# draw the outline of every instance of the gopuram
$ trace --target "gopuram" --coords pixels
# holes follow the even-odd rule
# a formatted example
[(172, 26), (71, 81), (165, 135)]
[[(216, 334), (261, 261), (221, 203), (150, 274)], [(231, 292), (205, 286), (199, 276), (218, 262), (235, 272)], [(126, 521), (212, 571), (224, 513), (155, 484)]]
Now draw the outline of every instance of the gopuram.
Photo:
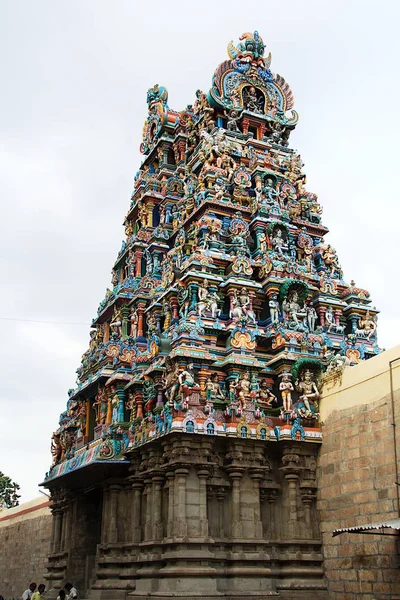
[(289, 146), (289, 137), (298, 120), (291, 89), (282, 76), (272, 74), (262, 38), (257, 31), (243, 34), (238, 45), (228, 44), (229, 59), (217, 66), (208, 94), (198, 90), (194, 102), (179, 113), (169, 108), (167, 88), (157, 85), (147, 92), (148, 115), (140, 148), (145, 157), (135, 178), (133, 194), (124, 223), (126, 234), (112, 271), (112, 287), (107, 290), (92, 323), (89, 346), (78, 369), (77, 388), (69, 390), (67, 405), (52, 439), (53, 463), (44, 481), (52, 496), (53, 538), (47, 576), (50, 597), (55, 597), (58, 589), (69, 579), (90, 599), (246, 598), (279, 596), (284, 599), (326, 598), (316, 497), (316, 457), (322, 440), (317, 411), (323, 380), (339, 376), (343, 366), (365, 360), (379, 352), (376, 336), (376, 311), (367, 291), (345, 282), (337, 253), (324, 239), (328, 231), (322, 222), (322, 208), (315, 193), (308, 191), (301, 156)]

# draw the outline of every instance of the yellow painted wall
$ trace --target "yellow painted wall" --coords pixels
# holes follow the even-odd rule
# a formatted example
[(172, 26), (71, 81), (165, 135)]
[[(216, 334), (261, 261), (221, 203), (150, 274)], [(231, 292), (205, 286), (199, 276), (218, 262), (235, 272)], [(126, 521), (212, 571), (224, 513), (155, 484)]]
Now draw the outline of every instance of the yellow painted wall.
[(385, 351), (373, 358), (362, 362), (356, 366), (346, 367), (343, 373), (342, 382), (332, 387), (330, 383), (324, 385), (320, 407), (321, 420), (323, 423), (333, 411), (371, 403), (375, 402), (390, 394), (390, 361), (394, 361), (392, 365), (393, 389), (396, 393), (400, 388), (400, 344), (391, 349)]

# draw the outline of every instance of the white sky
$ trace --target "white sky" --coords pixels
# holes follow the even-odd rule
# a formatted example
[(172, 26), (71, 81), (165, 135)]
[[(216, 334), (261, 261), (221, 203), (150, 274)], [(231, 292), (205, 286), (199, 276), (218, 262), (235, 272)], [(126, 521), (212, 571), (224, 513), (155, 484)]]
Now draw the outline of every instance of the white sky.
[(38, 495), (38, 485), (50, 465), (49, 440), (67, 400), (67, 388), (75, 386), (75, 371), (88, 344), (90, 322), (110, 280), (110, 272), (123, 236), (122, 220), (128, 208), (134, 175), (140, 164), (139, 144), (146, 113), (146, 91), (156, 83), (168, 87), (170, 108), (178, 110), (193, 102), (196, 89), (209, 90), (214, 69), (227, 58), (226, 45), (244, 32), (258, 29), (272, 55), (272, 71), (285, 77), (293, 90), (300, 121), (290, 143), (300, 151), (306, 166), (308, 190), (316, 192), (324, 208), (323, 222), (331, 229), (329, 240), (338, 251), (346, 278), (369, 290), (381, 314), (379, 321), (380, 345), (387, 348), (400, 342), (398, 262), (399, 218), (398, 190), (399, 138), (398, 98), (400, 91), (398, 63), (400, 6), (398, 2), (296, 0), (237, 2), (159, 2), (87, 0), (0, 0), (0, 194), (2, 209), (0, 229), (0, 318), (25, 319), (84, 323), (88, 325), (61, 325), (1, 320), (0, 355), (0, 469), (21, 484), (23, 501)]

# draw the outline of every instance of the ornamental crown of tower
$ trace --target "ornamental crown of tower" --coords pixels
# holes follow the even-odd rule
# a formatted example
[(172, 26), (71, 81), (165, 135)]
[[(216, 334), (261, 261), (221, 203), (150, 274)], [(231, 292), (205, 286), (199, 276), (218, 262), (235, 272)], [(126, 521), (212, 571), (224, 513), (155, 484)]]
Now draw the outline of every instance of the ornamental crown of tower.
[(265, 45), (258, 32), (242, 34), (238, 44), (228, 43), (228, 59), (216, 68), (208, 94), (197, 89), (194, 102), (179, 112), (169, 109), (167, 88), (157, 84), (147, 92), (148, 115), (143, 130), (141, 152), (146, 156), (136, 175), (129, 209), (124, 221), (125, 236), (112, 271), (112, 283), (93, 318), (89, 344), (77, 372), (77, 387), (68, 393), (69, 398), (52, 441), (53, 464), (47, 476), (48, 481), (93, 462), (107, 460), (121, 461), (132, 450), (172, 432), (258, 439), (278, 443), (283, 440), (321, 441), (317, 412), (322, 383), (339, 377), (343, 368), (379, 353), (376, 336), (377, 313), (366, 290), (345, 282), (336, 250), (323, 239), (329, 231), (322, 222), (322, 208), (315, 193), (308, 191), (301, 156), (289, 147), (289, 135), (298, 122), (292, 91), (283, 77), (270, 71), (271, 54), (265, 57)]

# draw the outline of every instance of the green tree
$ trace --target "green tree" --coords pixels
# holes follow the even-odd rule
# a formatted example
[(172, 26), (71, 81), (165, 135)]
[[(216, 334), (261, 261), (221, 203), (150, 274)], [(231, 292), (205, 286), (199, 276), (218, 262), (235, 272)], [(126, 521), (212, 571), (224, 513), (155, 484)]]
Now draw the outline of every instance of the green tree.
[(5, 475), (0, 471), (0, 508), (9, 508), (13, 507), (18, 506), (20, 495), (16, 492), (21, 488), (18, 484), (12, 481), (11, 478)]

